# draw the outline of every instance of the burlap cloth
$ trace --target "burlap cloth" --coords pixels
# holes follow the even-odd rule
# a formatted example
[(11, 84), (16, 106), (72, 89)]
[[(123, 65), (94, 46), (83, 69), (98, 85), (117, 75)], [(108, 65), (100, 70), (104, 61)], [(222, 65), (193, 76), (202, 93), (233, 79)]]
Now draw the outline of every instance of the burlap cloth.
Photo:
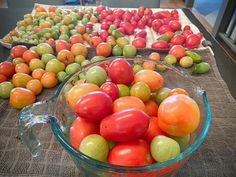
[[(204, 60), (210, 63), (211, 69), (209, 73), (204, 75), (196, 76), (196, 78), (204, 89), (207, 91), (209, 101), (211, 109), (211, 126), (207, 136), (202, 145), (192, 155), (190, 159), (180, 170), (176, 175), (183, 177), (189, 176), (196, 177), (204, 177), (206, 176), (219, 177), (223, 176), (228, 177), (236, 177), (236, 101), (232, 97), (225, 83), (220, 76), (215, 60), (212, 54), (211, 54), (208, 49), (198, 52), (204, 56)], [(51, 132), (49, 126), (45, 126), (39, 127), (39, 135), (44, 144), (44, 149), (41, 155), (36, 158), (32, 158), (31, 155), (24, 144), (17, 138), (17, 117), (18, 111), (10, 107), (7, 100), (0, 99), (0, 176), (17, 176), (44, 177), (48, 176), (53, 177), (72, 176), (70, 177), (81, 176), (70, 157), (56, 141)], [(55, 89), (51, 89), (49, 90), (45, 90), (38, 98), (38, 100), (47, 99), (54, 93)], [(142, 50), (140, 54), (146, 55), (150, 53), (150, 49)]]

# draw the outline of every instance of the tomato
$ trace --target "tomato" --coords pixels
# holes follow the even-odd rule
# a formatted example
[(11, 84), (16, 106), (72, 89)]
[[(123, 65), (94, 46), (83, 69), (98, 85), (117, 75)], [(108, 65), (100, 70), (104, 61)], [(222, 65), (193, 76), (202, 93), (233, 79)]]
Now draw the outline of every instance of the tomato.
[(23, 54), (26, 50), (28, 50), (26, 46), (22, 45), (16, 45), (18, 46), (14, 46), (11, 50), (10, 52), (10, 56), (12, 59), (17, 58), (22, 58)]
[(151, 46), (151, 48), (162, 49), (168, 49), (169, 47), (168, 43), (166, 41), (162, 40), (156, 40), (158, 41), (154, 41)]
[(186, 38), (186, 42), (185, 43), (186, 47), (191, 49), (196, 48), (198, 47), (201, 41), (201, 40), (198, 35), (194, 34), (192, 34), (188, 35), (188, 37)]
[(76, 43), (82, 43), (85, 41), (82, 39), (83, 38), (77, 35), (74, 35), (70, 37), (70, 42), (72, 45)]
[(143, 102), (139, 98), (132, 96), (124, 96), (122, 97), (121, 97), (117, 99), (113, 102), (113, 112), (119, 112), (119, 111), (132, 108), (137, 109), (144, 111), (145, 111), (145, 106)]
[(149, 143), (151, 143), (152, 139), (156, 136), (163, 135), (167, 134), (161, 130), (158, 124), (158, 118), (156, 117), (150, 117), (149, 126), (147, 130), (143, 136), (142, 137), (143, 139)]
[(138, 37), (136, 38), (132, 41), (132, 45), (136, 47), (137, 48), (145, 48), (146, 46), (146, 40), (144, 38)]
[(184, 37), (185, 36), (186, 39), (188, 35), (193, 34), (194, 33), (190, 30), (185, 30), (181, 33)]
[(1, 63), (0, 64), (0, 74), (4, 75), (9, 78), (13, 76), (15, 72), (15, 68), (14, 64), (10, 63), (12, 62), (5, 61)]
[(123, 59), (118, 58), (111, 62), (108, 68), (108, 74), (112, 81), (113, 82), (116, 84), (123, 84), (128, 85), (132, 83), (134, 79), (134, 73), (132, 67), (128, 62)]
[(157, 19), (153, 21), (152, 24), (152, 29), (156, 32), (158, 32), (159, 28), (163, 25), (162, 21), (159, 19)]
[(139, 72), (135, 74), (134, 82), (136, 83), (137, 82), (143, 82), (147, 84), (151, 90), (152, 92), (157, 90), (162, 87), (163, 83), (164, 83), (164, 79), (163, 78), (158, 72), (150, 70), (143, 70), (139, 71)]
[(176, 34), (178, 35), (174, 35), (172, 39), (170, 41), (171, 44), (176, 45), (183, 45), (185, 41), (185, 36), (180, 34)]
[(148, 165), (153, 163), (153, 160), (150, 153), (149, 146), (144, 140), (139, 139), (134, 141), (128, 142), (119, 143), (113, 147), (108, 156), (108, 162), (111, 164), (125, 166), (141, 166)]
[(101, 90), (102, 91), (106, 93), (111, 97), (113, 101), (119, 97), (119, 90), (116, 84), (115, 84), (111, 82), (107, 82), (105, 83), (100, 86)]
[(199, 124), (200, 120), (200, 111), (198, 106), (196, 102), (191, 98), (183, 94), (178, 94), (166, 98), (160, 105), (158, 111), (158, 123), (160, 128), (169, 135), (178, 136), (184, 135), (192, 132), (195, 131)]
[(8, 79), (7, 78), (5, 75), (1, 74), (0, 75), (0, 83), (4, 82)]
[(173, 55), (175, 56), (178, 61), (183, 57), (185, 56), (185, 50), (183, 46), (179, 45), (175, 45), (170, 48), (172, 49), (170, 49), (168, 54)]
[(103, 43), (99, 43), (96, 47), (96, 53), (98, 56), (102, 56), (107, 57), (111, 54), (112, 48), (110, 44), (102, 42)]
[(183, 30), (185, 31), (186, 30), (190, 30), (192, 28), (188, 25), (185, 25)]
[(77, 149), (78, 149), (82, 140), (82, 139), (91, 134), (98, 134), (99, 132), (99, 124), (95, 123), (85, 119), (78, 117), (73, 121), (73, 122), (70, 127), (70, 142), (73, 147)]
[(21, 73), (30, 74), (30, 69), (28, 65), (24, 63), (20, 63), (16, 65), (15, 68), (15, 72), (17, 73)]
[(97, 45), (101, 43), (102, 42), (104, 41), (100, 38), (101, 37), (95, 36), (91, 38), (90, 39), (90, 46), (94, 48), (98, 46)]
[(17, 73), (15, 74), (14, 74), (12, 78), (12, 82), (15, 88), (16, 87), (26, 87), (26, 85), (31, 79), (32, 81), (32, 77), (30, 75), (23, 73)]
[(169, 40), (169, 41), (173, 38), (174, 34), (172, 31), (169, 31), (165, 33), (167, 36)]
[(149, 100), (145, 102), (145, 108), (146, 106), (145, 111), (149, 116), (157, 116), (158, 108), (158, 106), (156, 102), (152, 100)]
[(66, 65), (70, 64), (74, 62), (74, 56), (72, 52), (68, 50), (64, 49), (60, 51), (57, 56), (57, 59), (62, 62)]
[(29, 63), (32, 59), (37, 58), (39, 58), (38, 52), (37, 54), (35, 51), (30, 50), (26, 50), (23, 54), (23, 58), (24, 62)]
[(134, 84), (133, 84), (130, 90), (130, 95), (136, 97), (140, 99), (144, 102), (148, 100), (150, 98), (151, 94), (150, 88), (149, 87), (146, 83), (142, 82), (138, 82)]
[(97, 85), (90, 83), (84, 83), (76, 85), (70, 89), (71, 90), (67, 92), (66, 97), (66, 101), (70, 108), (74, 111), (74, 108), (76, 103), (79, 99), (82, 96), (90, 92), (97, 91), (101, 90), (100, 89)]
[(35, 102), (36, 98), (35, 94), (30, 90), (23, 88), (18, 87), (13, 89), (12, 89), (10, 93), (10, 104), (13, 108), (20, 109), (26, 106)]
[(140, 6), (138, 9), (138, 14), (139, 16), (143, 16), (145, 11), (145, 7), (144, 6)]
[(181, 29), (181, 23), (179, 21), (175, 20), (171, 20), (169, 23), (170, 28), (174, 31), (182, 30)]
[(185, 90), (181, 88), (176, 88), (172, 89), (168, 94), (168, 97), (174, 95), (179, 94), (183, 94), (189, 96), (189, 93)]
[(169, 25), (163, 25), (158, 29), (158, 33), (163, 34), (169, 31), (173, 31)]
[(56, 40), (56, 47), (55, 45), (56, 51), (57, 53), (64, 49), (69, 50), (70, 50), (71, 46), (72, 45), (67, 42), (63, 40)]
[(148, 128), (149, 124), (149, 116), (144, 112), (140, 110), (136, 109), (127, 109), (122, 111), (121, 111), (111, 114), (113, 115), (108, 116), (103, 119), (102, 120), (100, 124), (100, 134), (105, 138), (109, 140), (122, 142), (125, 141), (129, 141), (137, 139), (143, 135), (145, 133)]
[(84, 55), (82, 56), (86, 57), (88, 53), (88, 50), (85, 45), (84, 45), (80, 43), (75, 43), (77, 44), (73, 44), (71, 48), (71, 52), (72, 52), (74, 56), (80, 55)]
[(103, 92), (99, 91), (95, 91), (97, 92), (92, 92), (87, 94), (83, 96), (76, 102), (75, 107), (75, 113), (79, 116), (85, 119), (92, 121), (99, 121), (113, 112), (113, 105), (111, 97), (107, 94)]
[(57, 77), (55, 73), (50, 71), (46, 71), (42, 76), (40, 80), (42, 84), (43, 87), (46, 88), (52, 88), (56, 86), (58, 82)]

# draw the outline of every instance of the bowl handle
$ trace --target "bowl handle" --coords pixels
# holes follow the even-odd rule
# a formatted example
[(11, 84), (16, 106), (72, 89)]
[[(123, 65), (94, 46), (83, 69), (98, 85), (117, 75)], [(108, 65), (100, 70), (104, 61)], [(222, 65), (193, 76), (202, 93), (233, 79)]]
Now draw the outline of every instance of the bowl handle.
[(32, 155), (34, 157), (38, 156), (40, 153), (42, 145), (38, 139), (34, 129), (34, 125), (42, 123), (49, 123), (52, 118), (53, 105), (54, 105), (52, 100), (47, 100), (45, 101), (37, 102), (22, 109), (19, 115), (18, 116), (18, 128), (19, 138), (25, 143)]

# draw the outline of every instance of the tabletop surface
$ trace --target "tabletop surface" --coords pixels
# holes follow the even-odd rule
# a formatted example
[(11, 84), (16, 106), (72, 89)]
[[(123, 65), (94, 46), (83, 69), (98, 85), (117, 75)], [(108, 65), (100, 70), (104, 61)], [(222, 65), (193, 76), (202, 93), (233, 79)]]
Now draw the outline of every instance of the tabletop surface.
[[(228, 89), (224, 81), (228, 81), (227, 75), (230, 74), (236, 75), (235, 65), (229, 57), (223, 50), (216, 41), (204, 28), (196, 19), (190, 11), (184, 8), (185, 13), (189, 18), (200, 30), (204, 35), (204, 37), (212, 43), (212, 49), (215, 55), (214, 58), (209, 50), (204, 53), (207, 61), (211, 64), (212, 68), (211, 72), (196, 78), (206, 90), (208, 94), (209, 101), (211, 108), (211, 114), (212, 118), (211, 125), (207, 136), (203, 143), (196, 152), (194, 152), (188, 163), (175, 175), (178, 176), (225, 176), (230, 177), (236, 176), (236, 101), (231, 95), (235, 94), (233, 87)], [(69, 158), (60, 147), (55, 147), (49, 144), (50, 150), (43, 158), (45, 162), (40, 162), (43, 160), (32, 160), (29, 153), (21, 143), (15, 138), (17, 135), (17, 115), (19, 111), (13, 109), (8, 106), (7, 100), (0, 99), (0, 176), (25, 176), (27, 173), (30, 176), (73, 176), (77, 174), (76, 169), (74, 169), (70, 159), (68, 161), (68, 168), (72, 169), (72, 172), (65, 174), (59, 166), (58, 170), (50, 171), (50, 158), (54, 157), (60, 158), (60, 165), (62, 164), (64, 156), (65, 157)], [(0, 9), (0, 16), (1, 20), (0, 31), (0, 37), (3, 37), (7, 32), (15, 27), (16, 21), (22, 19), (24, 14), (31, 12), (31, 9)], [(0, 46), (0, 55), (2, 61), (7, 56), (9, 51)], [(236, 85), (236, 80), (235, 79), (230, 81)], [(50, 139), (51, 141), (51, 135), (44, 135)], [(46, 98), (45, 91), (42, 95), (42, 97)], [(225, 76), (227, 77), (222, 79), (221, 75)], [(234, 73), (230, 72), (235, 69)], [(225, 59), (225, 62), (220, 61)]]

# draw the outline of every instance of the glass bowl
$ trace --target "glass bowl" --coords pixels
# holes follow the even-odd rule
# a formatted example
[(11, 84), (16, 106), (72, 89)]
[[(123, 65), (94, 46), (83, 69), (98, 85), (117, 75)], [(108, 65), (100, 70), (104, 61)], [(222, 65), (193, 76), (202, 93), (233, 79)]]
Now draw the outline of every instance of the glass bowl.
[(78, 80), (82, 73), (84, 74), (90, 67), (97, 65), (105, 64), (112, 61), (118, 57), (111, 57), (104, 60), (93, 63), (85, 66), (75, 72), (62, 83), (58, 87), (54, 95), (50, 99), (32, 104), (22, 109), (19, 115), (19, 135), (33, 155), (36, 156), (40, 155), (40, 150), (42, 146), (35, 133), (34, 129), (34, 125), (41, 123), (45, 123), (50, 124), (53, 134), (65, 150), (69, 153), (77, 167), (84, 176), (95, 177), (99, 176), (110, 177), (126, 176), (131, 177), (138, 177), (171, 176), (176, 173), (181, 166), (188, 160), (190, 156), (199, 146), (203, 141), (208, 131), (210, 124), (210, 110), (209, 105), (205, 91), (200, 86), (197, 81), (189, 75), (171, 66), (165, 64), (159, 61), (150, 60), (144, 57), (124, 58), (127, 61), (132, 65), (137, 64), (141, 64), (145, 61), (150, 61), (155, 62), (157, 70), (164, 78), (164, 86), (171, 88), (179, 87), (185, 89), (197, 103), (200, 109), (201, 115), (200, 123), (196, 131), (191, 134), (189, 145), (186, 149), (174, 158), (166, 161), (145, 166), (133, 167), (121, 166), (113, 165), (95, 160), (81, 153), (72, 146), (69, 141), (69, 131), (71, 123), (76, 117), (75, 113), (68, 107), (65, 98), (66, 93), (75, 83)]

